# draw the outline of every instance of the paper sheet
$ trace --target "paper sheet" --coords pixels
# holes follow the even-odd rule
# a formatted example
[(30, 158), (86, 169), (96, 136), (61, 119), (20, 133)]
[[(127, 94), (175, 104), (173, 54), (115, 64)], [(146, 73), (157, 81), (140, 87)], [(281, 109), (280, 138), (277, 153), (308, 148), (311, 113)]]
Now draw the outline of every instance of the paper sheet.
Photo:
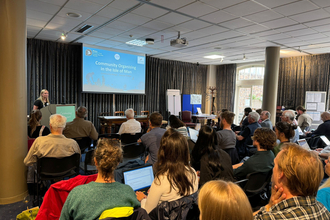
[(306, 109), (309, 110), (317, 110), (317, 103), (306, 103)]

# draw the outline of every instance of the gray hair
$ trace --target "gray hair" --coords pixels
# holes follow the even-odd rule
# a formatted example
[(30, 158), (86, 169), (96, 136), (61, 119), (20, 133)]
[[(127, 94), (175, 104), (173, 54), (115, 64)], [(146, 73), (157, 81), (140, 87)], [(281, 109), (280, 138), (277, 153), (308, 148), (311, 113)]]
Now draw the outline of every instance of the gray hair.
[(258, 122), (260, 118), (260, 115), (256, 112), (251, 112), (249, 113), (250, 117), (255, 121), (253, 122)]
[(67, 119), (66, 117), (59, 114), (54, 114), (50, 116), (50, 124), (54, 130), (56, 130), (60, 128), (65, 128)]
[(271, 116), (271, 115), (269, 111), (264, 111), (266, 112), (265, 114), (269, 119)]
[(125, 113), (126, 117), (129, 118), (134, 118), (134, 110), (131, 108), (130, 108), (126, 110)]
[(81, 118), (85, 118), (87, 116), (88, 112), (87, 108), (83, 106), (80, 106), (76, 111), (78, 117)]
[(295, 112), (292, 110), (287, 110), (285, 111), (284, 112), (284, 116), (289, 118), (290, 121), (294, 121), (295, 116)]

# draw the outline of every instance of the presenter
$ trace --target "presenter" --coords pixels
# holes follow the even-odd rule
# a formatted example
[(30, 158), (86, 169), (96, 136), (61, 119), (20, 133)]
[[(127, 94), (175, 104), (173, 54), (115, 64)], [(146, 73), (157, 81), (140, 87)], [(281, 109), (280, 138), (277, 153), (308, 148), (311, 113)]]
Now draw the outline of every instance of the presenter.
[(44, 89), (40, 91), (40, 96), (34, 103), (33, 111), (34, 110), (39, 109), (39, 110), (43, 108), (44, 107), (48, 106), (50, 104), (48, 96), (49, 96), (49, 94), (48, 90)]

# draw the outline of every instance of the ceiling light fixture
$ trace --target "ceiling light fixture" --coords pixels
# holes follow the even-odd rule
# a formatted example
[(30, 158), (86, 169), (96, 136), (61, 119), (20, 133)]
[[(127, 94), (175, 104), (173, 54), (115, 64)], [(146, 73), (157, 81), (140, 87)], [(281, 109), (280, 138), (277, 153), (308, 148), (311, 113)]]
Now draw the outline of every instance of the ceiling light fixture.
[(64, 40), (66, 39), (67, 35), (64, 31), (61, 35), (61, 39)]
[(243, 60), (246, 60), (246, 57), (244, 53), (243, 56)]
[(222, 63), (224, 59), (225, 58), (221, 58), (220, 61)]
[(82, 17), (82, 15), (77, 13), (71, 12), (70, 12), (66, 14), (69, 18), (70, 17), (78, 18)]
[(125, 43), (129, 45), (140, 46), (141, 47), (147, 44), (147, 42), (143, 40), (139, 40), (135, 39), (127, 42)]
[(204, 56), (204, 58), (211, 59), (220, 59), (225, 57), (226, 56), (218, 55), (207, 55), (209, 56)]

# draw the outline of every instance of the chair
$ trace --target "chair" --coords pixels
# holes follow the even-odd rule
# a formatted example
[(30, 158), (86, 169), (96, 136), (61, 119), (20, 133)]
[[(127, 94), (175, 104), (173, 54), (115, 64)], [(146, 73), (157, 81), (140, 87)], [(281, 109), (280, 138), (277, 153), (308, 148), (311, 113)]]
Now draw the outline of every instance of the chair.
[(91, 146), (92, 141), (90, 137), (76, 137), (78, 138), (73, 138), (78, 144), (80, 148), (82, 154), (87, 148), (88, 150), (92, 147)]
[(125, 112), (124, 114), (124, 111), (115, 111), (114, 114), (114, 116), (124, 116)]
[[(106, 133), (110, 133), (111, 131), (111, 125), (108, 125), (106, 120), (102, 119), (100, 119), (100, 132), (101, 134)], [(110, 116), (111, 114), (111, 112), (103, 112), (98, 115), (100, 116)]]
[(129, 144), (122, 146), (123, 150), (123, 155), (124, 161), (130, 160), (132, 159), (141, 158), (141, 156), (143, 156), (145, 152), (145, 146), (142, 144), (136, 143), (132, 143), (130, 144)]
[(149, 115), (149, 111), (141, 111), (141, 115)]
[(197, 123), (192, 123), (192, 115), (191, 111), (182, 111), (181, 113), (181, 117), (182, 121), (186, 124), (187, 127), (195, 128), (196, 124)]
[(137, 141), (142, 135), (142, 133), (138, 133), (134, 134), (133, 135), (128, 133), (123, 133), (125, 134), (121, 134), (120, 137), (121, 143), (125, 144), (129, 144), (137, 142)]
[(94, 149), (93, 149), (86, 151), (85, 160), (82, 162), (80, 162), (80, 169), (84, 171), (84, 174), (87, 174), (96, 173), (97, 169), (93, 162), (93, 159)]
[[(43, 157), (38, 159), (37, 162), (37, 169), (35, 173), (34, 174), (34, 182), (36, 178), (38, 183), (44, 180), (61, 180), (67, 177), (73, 176), (79, 174), (79, 172), (80, 154), (76, 153), (68, 157), (59, 158), (49, 157)], [(37, 202), (40, 207), (41, 202), (39, 196), (39, 186), (37, 186)], [(35, 200), (35, 194), (34, 196), (34, 202)]]

